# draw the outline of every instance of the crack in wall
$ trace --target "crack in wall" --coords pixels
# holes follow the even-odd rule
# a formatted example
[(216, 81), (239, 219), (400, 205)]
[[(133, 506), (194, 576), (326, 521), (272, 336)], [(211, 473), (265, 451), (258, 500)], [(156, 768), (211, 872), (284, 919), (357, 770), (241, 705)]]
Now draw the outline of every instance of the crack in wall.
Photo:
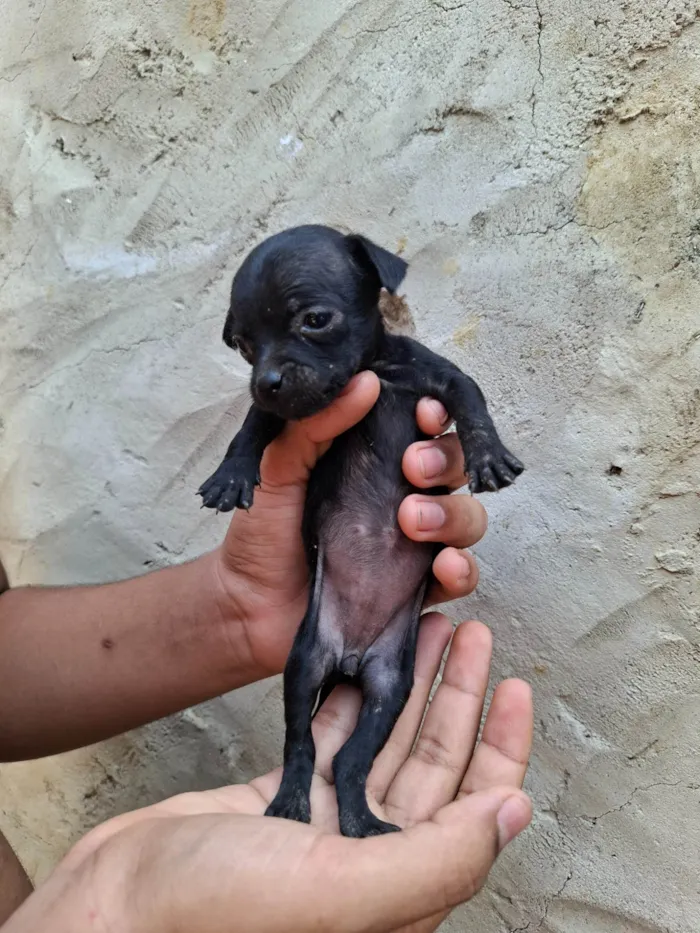
[(23, 58), (25, 53), (36, 37), (40, 21), (45, 11), (48, 0), (44, 0), (42, 7), (37, 16), (34, 22), (35, 24), (33, 31), (22, 49), (20, 53), (20, 58)]
[(634, 799), (637, 794), (658, 787), (675, 787), (682, 786), (690, 790), (700, 790), (700, 784), (696, 783), (686, 783), (682, 781), (670, 782), (660, 781), (644, 785), (634, 788), (628, 799), (618, 806), (614, 807), (595, 815), (581, 814), (576, 814), (576, 818), (592, 823), (594, 825), (601, 819), (606, 816), (613, 813), (619, 812), (631, 805)]
[(544, 913), (536, 928), (535, 933), (543, 928), (546, 922), (553, 903), (563, 895), (566, 888), (572, 879), (573, 877), (573, 867), (571, 864), (566, 878), (561, 886), (554, 894), (549, 896), (545, 901)]
[[(13, 392), (34, 390), (55, 376), (74, 369), (78, 369), (89, 359), (95, 355), (110, 355), (116, 353), (129, 353), (136, 348), (145, 344), (163, 342), (176, 336), (167, 332), (155, 337), (146, 336), (126, 345), (116, 345), (112, 347), (91, 349), (78, 360), (72, 363), (52, 369), (42, 375), (40, 379), (32, 383), (19, 385)], [(215, 314), (202, 317), (178, 328), (177, 336), (195, 327), (212, 321), (221, 319), (221, 314), (218, 310)]]
[[(544, 76), (542, 68), (542, 43), (543, 21), (543, 15), (540, 6), (540, 0), (535, 0), (535, 7), (537, 14), (537, 34), (536, 38), (537, 44), (537, 73), (539, 77), (539, 83), (544, 84)], [(536, 128), (536, 120), (535, 115), (537, 103), (537, 97), (536, 93), (537, 79), (533, 84), (530, 98), (531, 110), (531, 122), (534, 130)]]
[(589, 230), (602, 231), (612, 226), (623, 223), (628, 222), (631, 218), (621, 218), (613, 220), (601, 225), (596, 225), (581, 221), (576, 218), (570, 218), (560, 224), (549, 224), (542, 228), (538, 228), (526, 230), (517, 230), (501, 232), (495, 234), (494, 238), (499, 239), (522, 237), (545, 237), (552, 233), (558, 232), (570, 226), (574, 226), (582, 229)]
[(440, 2), (440, 0), (430, 0), (431, 4), (444, 12), (451, 12), (473, 6), (469, 3), (461, 3), (454, 5), (450, 5)]

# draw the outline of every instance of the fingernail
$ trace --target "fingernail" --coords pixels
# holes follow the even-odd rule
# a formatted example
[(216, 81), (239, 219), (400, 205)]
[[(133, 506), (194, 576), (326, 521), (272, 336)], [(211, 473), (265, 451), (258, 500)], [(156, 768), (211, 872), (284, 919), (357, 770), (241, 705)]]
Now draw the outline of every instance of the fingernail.
[(339, 397), (349, 394), (364, 382), (368, 383), (372, 382), (379, 386), (379, 381), (377, 376), (372, 371), (364, 370), (351, 378), (344, 388), (339, 394)]
[(471, 566), (467, 558), (464, 554), (460, 553), (460, 557), (463, 563), (463, 567), (459, 576), (460, 583), (466, 581), (469, 577), (471, 573)]
[(418, 530), (425, 531), (432, 531), (440, 529), (445, 521), (445, 513), (442, 507), (432, 500), (419, 500), (418, 505)]
[(423, 477), (428, 480), (436, 477), (444, 472), (447, 467), (447, 459), (442, 450), (434, 446), (430, 446), (420, 449), (418, 456), (420, 467)]
[(432, 399), (429, 402), (430, 407), (439, 421), (440, 425), (445, 425), (449, 419), (449, 415), (442, 404), (436, 400)]
[(498, 848), (500, 852), (519, 834), (526, 828), (530, 821), (531, 813), (529, 802), (524, 795), (515, 794), (507, 799), (502, 805), (497, 814), (498, 838)]

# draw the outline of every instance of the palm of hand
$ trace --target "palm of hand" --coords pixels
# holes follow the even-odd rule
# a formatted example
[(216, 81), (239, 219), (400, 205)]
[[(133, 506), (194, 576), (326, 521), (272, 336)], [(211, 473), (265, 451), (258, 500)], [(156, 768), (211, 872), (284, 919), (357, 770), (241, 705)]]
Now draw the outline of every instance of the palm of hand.
[[(167, 891), (169, 924), (154, 916), (142, 928), (157, 931), (188, 928), (187, 916), (199, 933), (223, 933), (236, 915), (236, 927), (251, 932), (305, 933), (309, 930), (400, 930), (424, 933), (435, 929), (453, 905), (470, 897), (483, 882), (496, 854), (496, 841), (473, 814), (456, 818), (454, 808), (473, 803), (476, 809), (482, 792), (502, 787), (504, 798), (521, 786), (529, 753), (532, 723), (529, 687), (520, 681), (505, 681), (495, 691), (480, 743), (475, 746), (489, 673), (491, 643), (488, 630), (480, 623), (468, 623), (457, 628), (442, 679), (421, 728), (422, 715), (452, 628), (444, 617), (433, 614), (422, 624), (413, 693), (391, 737), (376, 762), (367, 788), (373, 808), (380, 817), (409, 828), (409, 832), (368, 840), (350, 840), (339, 836), (331, 760), (354, 727), (360, 698), (349, 688), (337, 688), (313, 722), (317, 756), (312, 792), (313, 826), (261, 816), (279, 786), (279, 769), (243, 785), (181, 796), (118, 818), (92, 832), (67, 858), (69, 868), (91, 861), (105, 867), (111, 879), (124, 875), (134, 884), (145, 885), (146, 901), (157, 911), (159, 889)], [(446, 856), (455, 819), (467, 819), (472, 837), (457, 841), (463, 863), (461, 876), (429, 881), (427, 872), (423, 889), (402, 872), (401, 859), (411, 859), (407, 846), (422, 833), (417, 849), (427, 867)], [(388, 891), (376, 866), (394, 863), (399, 874)], [(139, 864), (148, 863), (147, 877), (133, 881), (134, 847)], [(122, 895), (127, 902), (136, 902), (139, 893), (127, 889)], [(92, 868), (93, 885), (100, 890), (99, 873)]]

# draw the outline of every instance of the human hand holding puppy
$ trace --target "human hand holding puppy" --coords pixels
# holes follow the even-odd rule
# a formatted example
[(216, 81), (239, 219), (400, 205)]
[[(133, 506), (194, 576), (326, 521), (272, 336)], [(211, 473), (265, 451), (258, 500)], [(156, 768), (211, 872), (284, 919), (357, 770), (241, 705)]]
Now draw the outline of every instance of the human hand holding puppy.
[[(488, 673), (491, 640), (485, 627), (473, 622), (458, 628), (444, 676), (415, 751), (408, 757), (451, 627), (445, 618), (432, 614), (421, 622), (414, 692), (378, 763), (368, 788), (380, 814), (411, 830), (380, 845), (337, 838), (335, 795), (327, 780), (329, 761), (352, 729), (360, 696), (340, 686), (316, 718), (314, 732), (319, 754), (312, 794), (316, 827), (260, 817), (279, 785), (280, 769), (245, 786), (175, 798), (107, 823), (89, 834), (2, 930), (15, 933), (51, 927), (56, 933), (90, 931), (107, 915), (123, 931), (156, 933), (181, 928), (180, 918), (196, 917), (196, 930), (228, 929), (232, 916), (247, 930), (307, 930), (325, 916), (327, 930), (396, 929), (411, 915), (427, 918), (409, 929), (417, 933), (435, 929), (448, 906), (468, 898), (482, 884), (501, 844), (529, 820), (529, 803), (518, 793), (529, 752), (532, 714), (528, 686), (516, 680), (501, 685), (495, 693), (481, 745), (471, 757)], [(325, 412), (292, 426), (267, 450), (253, 513), (236, 512), (223, 545), (193, 562), (102, 587), (12, 589), (2, 596), (3, 641), (2, 696), (14, 732), (0, 731), (0, 758), (41, 756), (97, 740), (282, 669), (306, 596), (307, 572), (298, 528), (310, 469), (335, 436), (366, 415), (378, 396), (377, 376), (363, 372)], [(469, 496), (438, 496), (426, 503), (441, 507), (445, 520), (426, 530), (420, 520), (421, 496), (405, 498), (400, 510), (400, 526), (409, 537), (447, 543), (433, 564), (436, 579), (427, 601), (442, 602), (468, 594), (479, 576), (473, 557), (455, 548), (477, 543), (487, 527), (482, 505)], [(416, 488), (459, 487), (464, 481), (462, 454), (454, 434), (413, 444), (404, 454), (403, 471)], [(422, 399), (416, 412), (422, 432), (435, 436), (446, 428), (444, 409), (432, 399)], [(299, 890), (282, 892), (274, 904), (280, 916), (268, 917), (269, 893), (290, 877)], [(107, 632), (118, 650), (94, 652)], [(509, 793), (516, 801), (496, 815)], [(247, 868), (243, 875), (230, 859), (235, 857)], [(69, 679), (54, 676), (57, 668), (69, 672)], [(293, 926), (299, 896), (305, 901)], [(469, 795), (446, 807), (462, 791)], [(149, 862), (149, 871), (132, 871)]]
[[(221, 614), (227, 622), (231, 637), (248, 652), (248, 663), (257, 677), (281, 672), (308, 599), (308, 567), (302, 546), (301, 521), (310, 471), (337, 436), (361, 420), (376, 402), (381, 387), (376, 374), (364, 371), (351, 382), (342, 396), (323, 411), (307, 419), (289, 424), (282, 435), (266, 448), (261, 467), (262, 482), (251, 511), (236, 510), (223, 543), (215, 556)], [(487, 517), (482, 503), (469, 496), (410, 496), (405, 499), (399, 511), (399, 522), (404, 533), (413, 540), (439, 542), (448, 546), (438, 554), (432, 566), (436, 581), (427, 594), (426, 606), (467, 596), (478, 583), (478, 568), (472, 555), (464, 549), (478, 542), (486, 531)], [(416, 412), (419, 429), (436, 440), (415, 443), (404, 453), (403, 468), (407, 479), (418, 488), (444, 486), (455, 491), (466, 484), (463, 455), (456, 433), (439, 437), (447, 428), (447, 415), (441, 403), (427, 398), (420, 401)]]
[[(334, 437), (362, 418), (378, 398), (378, 377), (363, 372), (328, 409), (306, 421), (293, 424), (267, 449), (262, 468), (263, 486), (257, 490), (252, 513), (235, 512), (223, 544), (195, 560), (118, 582), (96, 586), (60, 587), (16, 587), (0, 596), (0, 700), (6, 714), (0, 729), (0, 761), (39, 757), (90, 744), (282, 671), (307, 599), (309, 577), (299, 531), (310, 468)], [(429, 595), (432, 602), (458, 598), (472, 592), (479, 576), (472, 556), (455, 550), (479, 541), (487, 526), (483, 506), (470, 496), (437, 497), (426, 504), (441, 506), (446, 520), (431, 531), (419, 529), (419, 514), (430, 515), (414, 494), (401, 504), (400, 523), (408, 537), (443, 542), (448, 545), (434, 560), (436, 583)], [(404, 453), (403, 470), (416, 488), (457, 487), (464, 483), (462, 454), (453, 433), (413, 445)], [(431, 436), (443, 430), (444, 409), (434, 401), (422, 399), (417, 414), (421, 428)], [(430, 477), (431, 456), (440, 459), (439, 473)], [(424, 477), (420, 460), (429, 465)]]

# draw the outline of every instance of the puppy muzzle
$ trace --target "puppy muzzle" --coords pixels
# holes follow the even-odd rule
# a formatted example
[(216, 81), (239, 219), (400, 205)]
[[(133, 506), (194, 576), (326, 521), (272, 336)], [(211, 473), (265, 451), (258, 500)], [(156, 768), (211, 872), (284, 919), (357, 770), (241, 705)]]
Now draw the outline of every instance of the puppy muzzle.
[(269, 365), (255, 373), (251, 382), (251, 393), (258, 406), (287, 420), (297, 420), (313, 415), (327, 406), (340, 392), (349, 379), (341, 380), (336, 373), (320, 373), (313, 367), (290, 363), (279, 366)]

